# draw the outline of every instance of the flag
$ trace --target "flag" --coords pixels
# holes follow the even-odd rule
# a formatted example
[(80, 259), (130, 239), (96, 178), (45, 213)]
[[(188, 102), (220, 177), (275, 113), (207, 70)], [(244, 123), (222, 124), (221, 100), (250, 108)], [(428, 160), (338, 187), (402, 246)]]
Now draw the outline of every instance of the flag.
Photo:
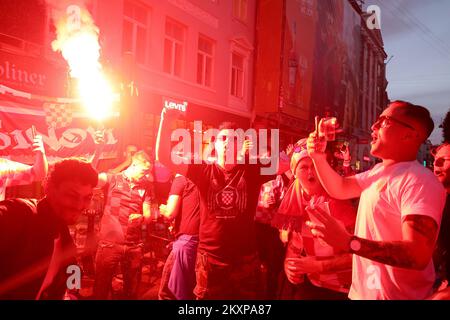
[(56, 129), (66, 127), (70, 125), (72, 121), (72, 108), (70, 104), (44, 103), (43, 107), (45, 112), (45, 117), (47, 125)]

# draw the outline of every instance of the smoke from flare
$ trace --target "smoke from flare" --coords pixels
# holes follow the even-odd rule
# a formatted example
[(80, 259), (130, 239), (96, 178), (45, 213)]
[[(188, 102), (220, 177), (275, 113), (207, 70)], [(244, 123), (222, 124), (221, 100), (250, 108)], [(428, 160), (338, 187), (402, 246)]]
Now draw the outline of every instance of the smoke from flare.
[(93, 20), (88, 11), (76, 6), (69, 6), (64, 16), (58, 18), (56, 24), (56, 29), (57, 39), (52, 42), (52, 47), (54, 51), (60, 51), (62, 55), (69, 65), (71, 77), (78, 79), (78, 89), (80, 97), (91, 116), (99, 120), (107, 116), (113, 102), (113, 93), (109, 84), (102, 72), (102, 67), (99, 61), (100, 57), (99, 30), (95, 25)]

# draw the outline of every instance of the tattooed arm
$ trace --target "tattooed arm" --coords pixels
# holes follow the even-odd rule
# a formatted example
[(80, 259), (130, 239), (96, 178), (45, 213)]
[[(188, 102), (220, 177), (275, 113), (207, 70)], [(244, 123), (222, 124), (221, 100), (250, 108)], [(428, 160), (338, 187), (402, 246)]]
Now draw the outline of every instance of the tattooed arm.
[[(355, 254), (374, 261), (396, 267), (418, 270), (423, 270), (427, 266), (431, 259), (437, 235), (437, 224), (431, 217), (422, 215), (407, 215), (402, 225), (402, 239), (398, 241), (374, 241), (358, 238), (362, 246)], [(307, 224), (314, 236), (321, 238), (336, 249), (343, 252), (349, 252), (349, 245), (352, 235), (332, 217), (318, 208), (314, 210), (308, 210), (309, 213), (314, 215), (323, 225), (319, 225), (308, 221)]]
[(406, 217), (402, 225), (402, 229), (403, 241), (379, 242), (360, 239), (361, 247), (357, 254), (363, 257), (385, 264), (408, 269), (423, 270), (427, 266), (431, 259), (437, 235), (437, 226), (435, 221), (431, 217), (418, 215), (411, 215)]

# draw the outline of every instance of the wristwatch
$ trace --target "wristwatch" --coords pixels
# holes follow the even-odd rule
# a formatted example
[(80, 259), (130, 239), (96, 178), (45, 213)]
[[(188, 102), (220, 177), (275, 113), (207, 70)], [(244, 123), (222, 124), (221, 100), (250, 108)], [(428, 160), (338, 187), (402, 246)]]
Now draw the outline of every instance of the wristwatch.
[(352, 236), (349, 243), (350, 251), (350, 253), (358, 253), (361, 248), (361, 242), (357, 236)]

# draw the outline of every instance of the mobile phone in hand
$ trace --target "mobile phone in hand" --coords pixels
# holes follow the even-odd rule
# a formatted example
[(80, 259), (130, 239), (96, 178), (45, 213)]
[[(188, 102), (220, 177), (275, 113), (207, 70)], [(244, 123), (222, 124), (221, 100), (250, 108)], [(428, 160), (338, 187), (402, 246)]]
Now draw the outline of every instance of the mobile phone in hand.
[(37, 135), (35, 126), (33, 124), (31, 127), (32, 139), (34, 140), (36, 136)]

